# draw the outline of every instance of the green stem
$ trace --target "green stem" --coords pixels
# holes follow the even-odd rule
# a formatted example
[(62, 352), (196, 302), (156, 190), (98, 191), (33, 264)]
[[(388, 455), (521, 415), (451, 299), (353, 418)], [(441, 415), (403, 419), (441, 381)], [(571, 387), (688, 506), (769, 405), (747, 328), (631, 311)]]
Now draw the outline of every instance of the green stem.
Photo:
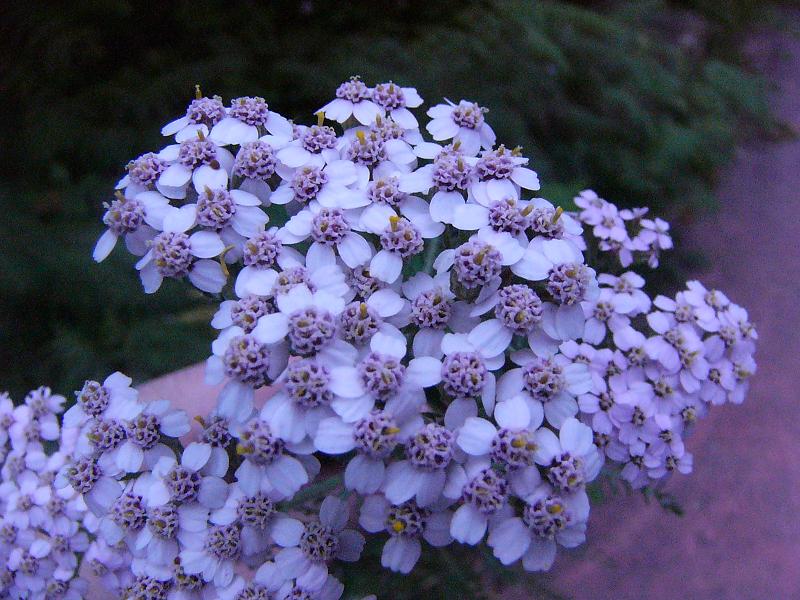
[(285, 504), (287, 508), (301, 505), (311, 500), (324, 496), (338, 487), (343, 483), (343, 477), (340, 473), (317, 483), (311, 485), (299, 491), (290, 501)]
[(426, 249), (423, 267), (422, 271), (432, 275), (433, 265), (441, 247), (441, 237), (437, 237), (430, 240)]

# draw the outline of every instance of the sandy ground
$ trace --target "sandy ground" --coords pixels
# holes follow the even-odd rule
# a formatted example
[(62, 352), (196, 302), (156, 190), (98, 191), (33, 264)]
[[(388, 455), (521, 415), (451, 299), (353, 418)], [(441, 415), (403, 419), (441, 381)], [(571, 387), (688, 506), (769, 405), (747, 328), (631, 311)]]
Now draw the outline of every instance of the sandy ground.
[[(684, 517), (676, 517), (635, 497), (610, 500), (592, 511), (587, 545), (570, 555), (561, 556), (547, 579), (550, 588), (569, 599), (710, 599), (763, 600), (800, 598), (800, 385), (800, 239), (800, 140), (783, 143), (760, 143), (743, 148), (722, 178), (718, 193), (722, 210), (694, 226), (689, 242), (709, 258), (709, 270), (696, 275), (707, 285), (723, 289), (732, 300), (748, 308), (761, 337), (757, 357), (759, 369), (745, 405), (716, 408), (698, 427), (687, 446), (695, 455), (694, 474), (672, 480), (667, 487), (687, 510)], [(773, 99), (777, 114), (800, 131), (800, 40), (772, 35), (755, 38), (751, 46), (764, 72), (780, 86)], [(519, 590), (513, 597), (526, 598), (532, 596)]]

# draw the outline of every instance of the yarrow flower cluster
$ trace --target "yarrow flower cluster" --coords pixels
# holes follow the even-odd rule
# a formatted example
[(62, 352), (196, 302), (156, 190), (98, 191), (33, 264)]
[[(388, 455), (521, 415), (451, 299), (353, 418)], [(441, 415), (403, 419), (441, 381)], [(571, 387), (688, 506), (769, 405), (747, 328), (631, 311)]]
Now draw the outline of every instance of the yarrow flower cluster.
[[(346, 565), (359, 560), (366, 537), (382, 544), (381, 565), (408, 574), (429, 546), (486, 544), (500, 562), (534, 571), (550, 569), (559, 546), (571, 548), (584, 542), (590, 508), (587, 488), (603, 468), (636, 488), (651, 487), (674, 471), (692, 471), (686, 436), (711, 405), (743, 401), (754, 365), (756, 332), (744, 309), (694, 280), (673, 298), (647, 295), (640, 271), (672, 245), (666, 221), (645, 218), (646, 209), (622, 210), (588, 190), (576, 197), (574, 214), (534, 195), (540, 180), (521, 150), (497, 145), (486, 108), (468, 99), (432, 106), (424, 129), (412, 111), (423, 103), (416, 90), (387, 81), (371, 87), (357, 77), (342, 84), (311, 126), (290, 123), (258, 96), (224, 101), (199, 95), (182, 116), (161, 131), (176, 142), (132, 160), (103, 217), (107, 230), (96, 245), (95, 258), (102, 261), (121, 237), (134, 256), (146, 293), (156, 292), (164, 278), (185, 279), (220, 303), (211, 324), (218, 332), (206, 364), (206, 383), (223, 385), (217, 404), (188, 443), (189, 417), (165, 401), (141, 402), (122, 374), (85, 385), (62, 421), (74, 434), (50, 457), (40, 447), (60, 434), (50, 401), (41, 398), (14, 409), (4, 400), (0, 432), (14, 446), (5, 459), (4, 484), (25, 490), (2, 495), (10, 525), (0, 532), (19, 541), (6, 557), (3, 585), (32, 590), (31, 568), (62, 574), (64, 561), (55, 552), (40, 500), (53, 495), (75, 503), (77, 520), (89, 533), (85, 547), (73, 549), (119, 598), (337, 599)], [(587, 263), (588, 250), (615, 256), (612, 269)], [(268, 400), (255, 402), (259, 388), (269, 388)], [(58, 579), (71, 582), (74, 568)]]

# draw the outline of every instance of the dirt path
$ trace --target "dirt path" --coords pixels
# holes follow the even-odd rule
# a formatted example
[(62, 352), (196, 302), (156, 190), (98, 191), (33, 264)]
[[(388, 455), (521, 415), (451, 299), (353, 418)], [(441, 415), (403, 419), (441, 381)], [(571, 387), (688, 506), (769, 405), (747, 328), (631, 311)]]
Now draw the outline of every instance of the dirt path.
[[(694, 474), (672, 480), (668, 487), (686, 509), (685, 517), (675, 517), (654, 506), (645, 506), (640, 498), (611, 500), (593, 512), (587, 545), (570, 556), (560, 558), (548, 580), (551, 588), (572, 599), (656, 600), (667, 599), (763, 600), (800, 598), (800, 238), (800, 141), (744, 147), (722, 180), (718, 195), (722, 204), (718, 215), (697, 225), (689, 242), (706, 253), (711, 269), (697, 276), (708, 285), (723, 289), (734, 301), (748, 308), (761, 337), (757, 357), (759, 369), (745, 405), (720, 407), (701, 423), (687, 445), (695, 455)], [(779, 115), (800, 131), (800, 40), (772, 35), (754, 40), (753, 49), (768, 76), (780, 86), (773, 103)]]

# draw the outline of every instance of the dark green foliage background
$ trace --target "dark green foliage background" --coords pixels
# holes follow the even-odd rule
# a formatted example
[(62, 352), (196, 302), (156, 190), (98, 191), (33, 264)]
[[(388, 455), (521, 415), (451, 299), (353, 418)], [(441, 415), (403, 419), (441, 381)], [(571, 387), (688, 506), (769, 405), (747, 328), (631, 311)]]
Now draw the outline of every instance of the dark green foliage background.
[(99, 378), (120, 368), (140, 381), (206, 357), (212, 304), (171, 281), (155, 296), (144, 296), (130, 257), (120, 250), (100, 266), (91, 263), (91, 248), (100, 231), (101, 208), (128, 159), (164, 144), (159, 126), (181, 114), (197, 82), (207, 94), (264, 96), (275, 110), (304, 122), (330, 97), (339, 81), (358, 73), (369, 83), (391, 79), (418, 88), (427, 100), (471, 98), (491, 108), (489, 119), (506, 145), (522, 145), (546, 185), (545, 196), (567, 203), (575, 191), (589, 185), (621, 205), (648, 205), (668, 217), (685, 216), (713, 205), (713, 178), (742, 136), (771, 127), (763, 82), (747, 74), (730, 49), (736, 33), (762, 12), (752, 1), (725, 2), (737, 10), (719, 11), (716, 2), (665, 3), (648, 1), (603, 3), (502, 0), (326, 2), (322, 1), (224, 2), (211, 0), (153, 3), (78, 0), (71, 2), (8, 3), (2, 10), (0, 153), (0, 386), (18, 394), (43, 381), (62, 391), (76, 389), (85, 377)]

